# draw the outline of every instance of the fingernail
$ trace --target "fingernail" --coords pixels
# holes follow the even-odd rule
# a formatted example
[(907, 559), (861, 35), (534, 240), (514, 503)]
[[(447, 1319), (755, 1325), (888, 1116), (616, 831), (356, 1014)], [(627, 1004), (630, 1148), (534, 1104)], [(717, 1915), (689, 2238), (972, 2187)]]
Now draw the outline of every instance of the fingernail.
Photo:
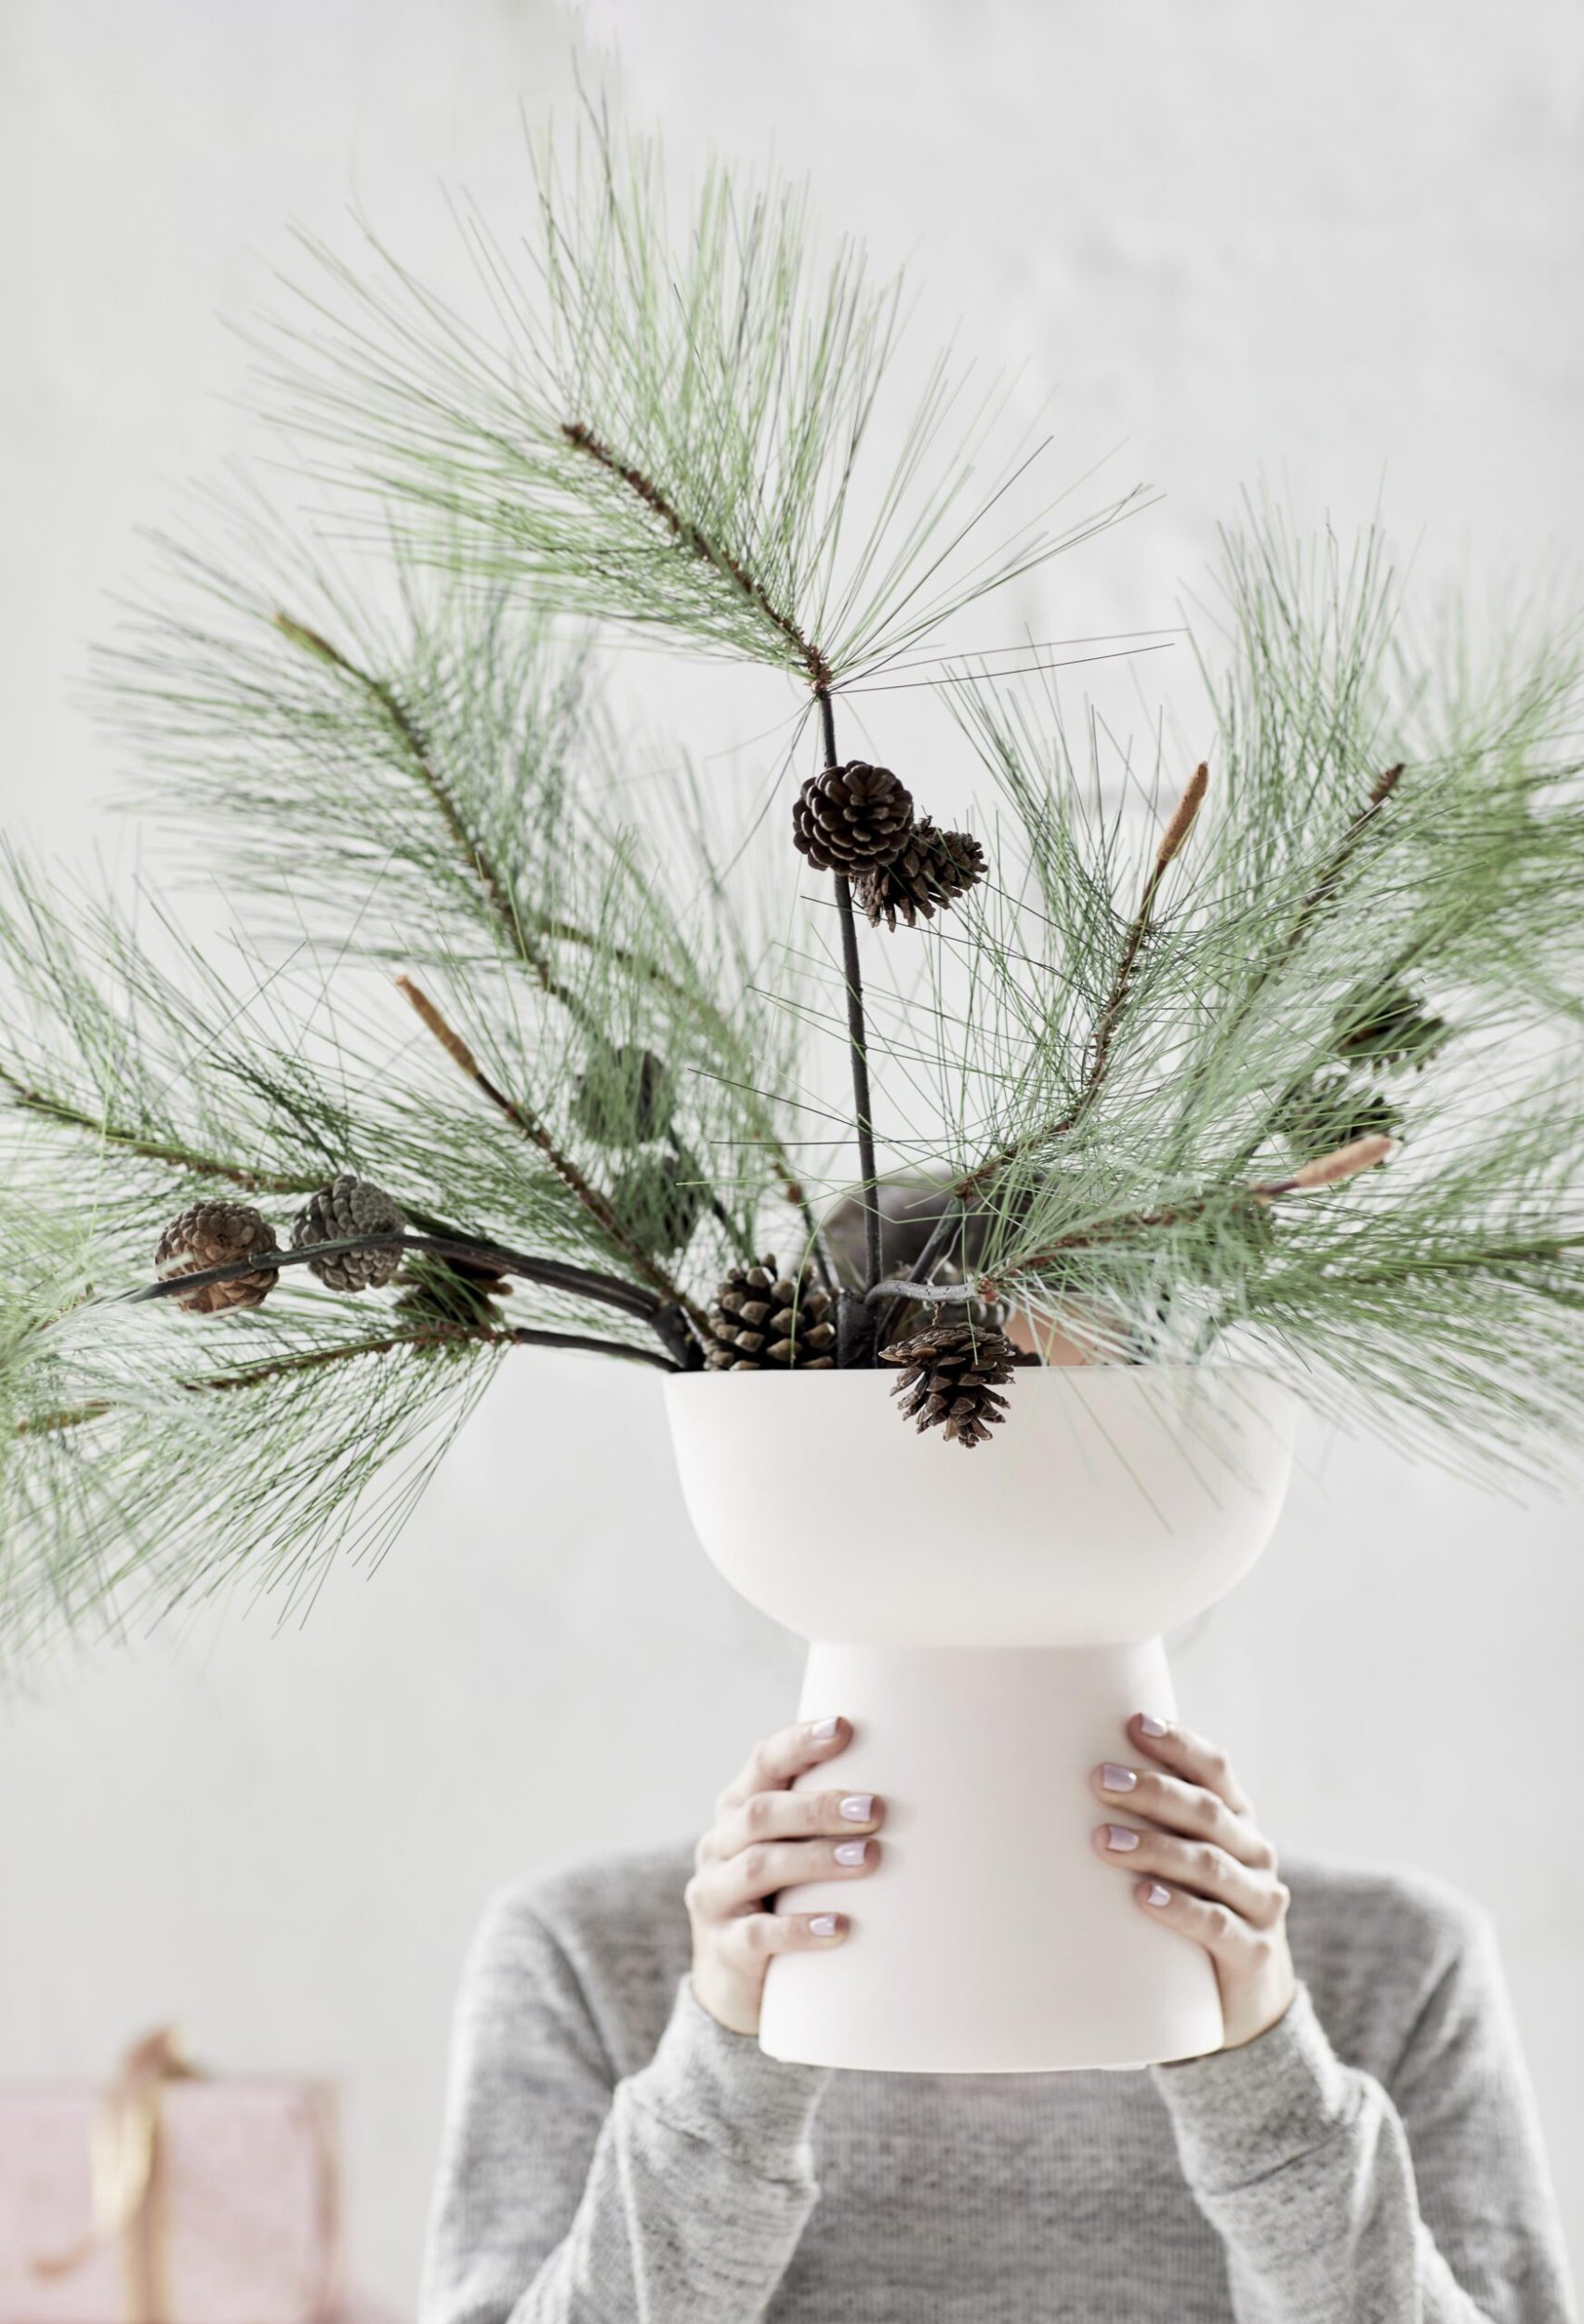
[(855, 1794), (843, 1798), (839, 1803), (838, 1812), (844, 1819), (854, 1822), (867, 1822), (873, 1819), (874, 1802), (872, 1794)]
[(1152, 1738), (1159, 1738), (1165, 1736), (1168, 1731), (1167, 1723), (1153, 1715), (1145, 1713), (1139, 1716), (1138, 1723), (1141, 1733)]
[(846, 1867), (861, 1866), (867, 1860), (868, 1843), (865, 1840), (838, 1843), (834, 1850), (835, 1860), (839, 1864)]
[(812, 1916), (809, 1925), (812, 1934), (820, 1937), (831, 1937), (839, 1934), (840, 1923), (838, 1916), (826, 1913)]
[(1140, 1836), (1137, 1831), (1129, 1828), (1112, 1825), (1107, 1827), (1107, 1847), (1115, 1852), (1130, 1852), (1138, 1848)]
[(1127, 1792), (1136, 1788), (1138, 1777), (1132, 1770), (1114, 1763), (1103, 1763), (1100, 1771), (1102, 1787), (1108, 1791)]
[(835, 1717), (827, 1717), (811, 1723), (809, 1733), (812, 1739), (818, 1742), (833, 1739), (838, 1732), (839, 1721)]
[(1170, 1891), (1157, 1882), (1150, 1885), (1144, 1894), (1144, 1901), (1154, 1907), (1163, 1907), (1170, 1902)]

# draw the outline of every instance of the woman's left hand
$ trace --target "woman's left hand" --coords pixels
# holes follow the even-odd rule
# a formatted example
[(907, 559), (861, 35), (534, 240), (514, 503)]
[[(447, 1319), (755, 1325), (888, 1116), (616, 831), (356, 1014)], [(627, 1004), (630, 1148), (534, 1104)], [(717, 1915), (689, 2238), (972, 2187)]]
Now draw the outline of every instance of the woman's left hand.
[(1102, 1763), (1092, 1775), (1096, 1794), (1116, 1816), (1095, 1831), (1094, 1845), (1103, 1859), (1133, 1877), (1136, 1905), (1208, 1953), (1218, 1976), (1229, 2049), (1247, 2043), (1280, 2020), (1297, 1987), (1285, 1925), (1290, 1893), (1278, 1878), (1276, 1853), (1254, 1822), (1252, 1810), (1226, 1757), (1201, 1738), (1143, 1713), (1129, 1721), (1128, 1734), (1142, 1764)]

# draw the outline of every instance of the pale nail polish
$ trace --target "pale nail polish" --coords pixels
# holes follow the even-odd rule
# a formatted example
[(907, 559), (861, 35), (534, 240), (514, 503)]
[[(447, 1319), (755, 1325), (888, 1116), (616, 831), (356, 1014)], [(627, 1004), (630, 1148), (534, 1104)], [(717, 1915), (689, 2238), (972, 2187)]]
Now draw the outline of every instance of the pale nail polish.
[(1157, 1739), (1166, 1736), (1168, 1731), (1167, 1723), (1152, 1714), (1141, 1714), (1138, 1723), (1140, 1731), (1147, 1736)]
[(1170, 1891), (1158, 1882), (1154, 1882), (1145, 1893), (1145, 1901), (1153, 1907), (1163, 1907), (1170, 1902)]
[(835, 1861), (845, 1867), (855, 1867), (863, 1865), (866, 1861), (869, 1844), (865, 1840), (838, 1843), (834, 1850)]
[(812, 1934), (820, 1937), (830, 1937), (838, 1934), (839, 1923), (837, 1916), (833, 1914), (819, 1914), (812, 1917), (809, 1925)]
[(872, 1794), (849, 1795), (840, 1802), (838, 1812), (844, 1819), (854, 1822), (867, 1822), (873, 1819), (874, 1802)]
[(1118, 1792), (1128, 1792), (1136, 1788), (1138, 1777), (1132, 1770), (1115, 1763), (1103, 1763), (1101, 1769), (1102, 1787), (1108, 1791)]
[(833, 1739), (838, 1732), (839, 1722), (834, 1716), (818, 1720), (811, 1723), (810, 1736), (813, 1741), (822, 1742)]
[(1107, 1847), (1115, 1852), (1130, 1852), (1138, 1848), (1140, 1836), (1138, 1832), (1129, 1828), (1113, 1825), (1107, 1828)]

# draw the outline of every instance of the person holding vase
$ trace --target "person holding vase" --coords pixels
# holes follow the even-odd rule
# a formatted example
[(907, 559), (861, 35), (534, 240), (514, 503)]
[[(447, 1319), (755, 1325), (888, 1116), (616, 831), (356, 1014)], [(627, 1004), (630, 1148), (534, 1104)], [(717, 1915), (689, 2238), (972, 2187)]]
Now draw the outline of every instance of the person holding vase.
[[(484, 1921), (464, 1979), (427, 2275), (424, 2324), (1564, 2324), (1575, 2316), (1553, 2199), (1487, 1920), (1455, 1892), (1414, 1876), (1298, 1861), (1281, 1865), (1226, 1754), (1180, 1724), (1140, 1709), (1110, 1758), (1086, 1771), (1095, 1810), (1089, 1843), (1150, 1921), (1208, 1956), (1220, 1993), (1225, 2042), (1211, 2054), (1143, 2071), (932, 2075), (841, 2071), (771, 2059), (757, 2044), (764, 1975), (776, 1954), (836, 1951), (863, 1922), (863, 1883), (884, 1860), (886, 1801), (840, 1778), (853, 1727), (836, 1705), (757, 1746), (694, 1849), (614, 1858), (507, 1891)], [(904, 1273), (938, 1207), (932, 1190), (880, 1189), (889, 1268)], [(1082, 1328), (1014, 1314), (1008, 1333), (1049, 1365), (1089, 1361)], [(829, 1882), (851, 1885), (851, 1908), (776, 1913), (780, 1892)], [(839, 1257), (862, 1222), (847, 1205), (826, 1227)]]
[[(767, 1963), (780, 1951), (838, 1949), (863, 1918), (862, 1884), (884, 1857), (885, 1801), (841, 1788), (839, 1761), (852, 1730), (837, 1711), (764, 1741), (725, 1792), (691, 1864), (675, 1851), (613, 1859), (506, 1893), (486, 1918), (465, 1976), (427, 2279), (424, 2324), (1034, 2324), (1034, 2319), (1155, 2324), (1564, 2324), (1574, 2316), (1554, 2208), (1486, 1921), (1453, 1893), (1407, 1876), (1277, 1861), (1230, 1763), (1209, 1742), (1145, 1714), (1129, 1722), (1125, 1757), (1093, 1768), (1094, 1847), (1144, 1913), (1212, 1960), (1226, 2019), (1225, 2047), (1208, 2057), (1141, 2072), (977, 2077), (841, 2073), (771, 2060), (755, 2040)], [(851, 1911), (776, 1916), (776, 1892), (812, 1880), (851, 1882)], [(828, 1785), (793, 1791), (796, 1777), (828, 1770)]]

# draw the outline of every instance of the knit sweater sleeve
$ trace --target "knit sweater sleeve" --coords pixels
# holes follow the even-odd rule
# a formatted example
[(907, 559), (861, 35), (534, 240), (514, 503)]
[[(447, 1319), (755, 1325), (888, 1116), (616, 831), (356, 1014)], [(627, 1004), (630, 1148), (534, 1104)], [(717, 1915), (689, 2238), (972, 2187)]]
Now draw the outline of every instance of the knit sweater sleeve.
[(1237, 2324), (1573, 2324), (1565, 2260), (1526, 2082), (1488, 1927), (1470, 1909), (1449, 1921), (1396, 2066), (1384, 2081), (1338, 2059), (1303, 1987), (1280, 2023), (1247, 2046), (1155, 2071), (1189, 2185), (1224, 2244)]
[(756, 2324), (776, 2291), (817, 2198), (810, 2135), (825, 2073), (771, 2062), (752, 2040), (725, 2031), (697, 2004), (685, 1979), (652, 2059), (618, 2080), (573, 1965), (549, 1930), (520, 1899), (508, 1898), (486, 1920), (466, 1969), (455, 2035), (440, 2173), (426, 2264), (423, 2324), (606, 2324), (618, 2316), (639, 2324)]

